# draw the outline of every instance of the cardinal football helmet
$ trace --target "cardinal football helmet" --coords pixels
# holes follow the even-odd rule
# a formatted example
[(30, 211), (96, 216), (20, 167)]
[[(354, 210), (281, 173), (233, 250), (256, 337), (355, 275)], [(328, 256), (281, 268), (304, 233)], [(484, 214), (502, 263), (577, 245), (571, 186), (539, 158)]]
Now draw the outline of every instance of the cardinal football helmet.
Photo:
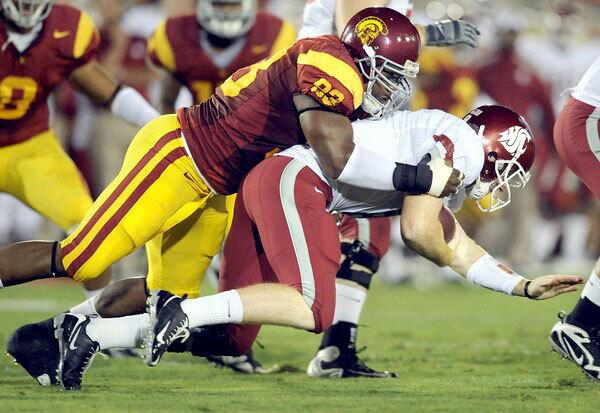
[[(485, 105), (474, 109), (463, 118), (478, 134), (482, 141), (485, 156), (484, 165), (479, 177), (472, 188), (468, 188), (468, 196), (475, 200), (482, 211), (489, 212), (495, 211), (509, 204), (511, 200), (511, 188), (523, 188), (530, 179), (530, 170), (535, 158), (535, 146), (532, 136), (531, 129), (523, 117), (507, 107), (499, 105)], [(490, 194), (490, 203), (482, 202), (483, 197)]]
[(257, 0), (198, 0), (196, 12), (198, 22), (207, 32), (215, 36), (226, 39), (234, 39), (245, 35), (252, 27), (255, 21), (257, 12)]
[[(382, 116), (402, 107), (408, 100), (412, 92), (411, 85), (406, 78), (415, 78), (419, 70), (418, 58), (420, 47), (420, 39), (418, 31), (406, 16), (392, 9), (384, 7), (373, 7), (361, 10), (351, 18), (340, 36), (342, 42), (353, 58), (361, 72), (366, 85), (362, 107), (364, 111), (375, 117)], [(373, 90), (376, 85), (387, 93), (387, 97), (374, 96)]]
[(23, 29), (31, 29), (44, 20), (50, 13), (52, 6), (52, 2), (49, 0), (0, 0), (0, 6), (2, 15), (10, 22)]

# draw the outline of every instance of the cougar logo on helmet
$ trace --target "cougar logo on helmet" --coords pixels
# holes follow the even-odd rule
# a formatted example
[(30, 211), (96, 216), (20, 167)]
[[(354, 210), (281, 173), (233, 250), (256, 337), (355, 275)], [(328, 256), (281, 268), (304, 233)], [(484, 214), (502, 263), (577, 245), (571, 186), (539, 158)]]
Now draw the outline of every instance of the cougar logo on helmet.
[(385, 35), (389, 33), (388, 29), (385, 23), (381, 19), (374, 16), (370, 16), (363, 19), (356, 25), (355, 29), (357, 32), (359, 38), (363, 45), (370, 45), (380, 34)]
[(520, 126), (513, 126), (503, 132), (500, 132), (501, 137), (500, 137), (499, 141), (510, 154), (517, 158), (526, 151), (526, 145), (532, 138), (528, 131)]

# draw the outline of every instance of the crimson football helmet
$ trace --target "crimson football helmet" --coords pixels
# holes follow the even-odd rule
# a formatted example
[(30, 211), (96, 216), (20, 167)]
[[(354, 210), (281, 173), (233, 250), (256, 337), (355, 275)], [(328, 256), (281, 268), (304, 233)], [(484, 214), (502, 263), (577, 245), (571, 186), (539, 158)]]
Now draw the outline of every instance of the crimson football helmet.
[(197, 19), (200, 25), (209, 33), (218, 37), (226, 39), (235, 39), (244, 35), (251, 29), (255, 22), (257, 11), (257, 0), (198, 0), (196, 8)]
[(0, 0), (0, 6), (2, 14), (6, 19), (22, 29), (31, 29), (44, 20), (50, 13), (52, 6), (52, 2), (49, 0)]
[[(509, 204), (511, 200), (511, 188), (523, 188), (530, 179), (530, 171), (535, 158), (535, 146), (532, 136), (531, 129), (523, 117), (507, 107), (499, 105), (485, 105), (474, 109), (463, 118), (477, 133), (482, 140), (485, 156), (483, 169), (473, 187), (467, 190), (469, 197), (475, 200), (482, 211), (489, 212), (495, 211)], [(490, 195), (490, 202), (482, 202), (483, 197)]]
[[(375, 117), (382, 116), (402, 107), (408, 100), (412, 92), (411, 85), (406, 78), (415, 78), (419, 70), (418, 58), (420, 47), (420, 39), (418, 31), (406, 16), (392, 9), (384, 7), (373, 7), (361, 10), (351, 18), (341, 34), (340, 39), (355, 61), (361, 72), (366, 85), (362, 107), (364, 111)], [(387, 97), (383, 98), (373, 94), (373, 89), (376, 85), (387, 92)]]

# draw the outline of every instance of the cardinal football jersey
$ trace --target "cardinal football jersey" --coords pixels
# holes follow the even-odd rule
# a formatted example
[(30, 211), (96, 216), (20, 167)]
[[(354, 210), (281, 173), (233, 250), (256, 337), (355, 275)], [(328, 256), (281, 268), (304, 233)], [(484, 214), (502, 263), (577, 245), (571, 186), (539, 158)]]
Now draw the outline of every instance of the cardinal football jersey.
[(245, 42), (240, 52), (226, 68), (218, 68), (204, 49), (201, 42), (201, 29), (194, 14), (170, 18), (160, 24), (148, 43), (148, 53), (152, 62), (157, 66), (168, 71), (192, 92), (195, 105), (208, 99), (219, 85), (236, 71), (268, 57), (279, 50), (289, 47), (295, 40), (296, 33), (294, 28), (288, 23), (268, 13), (259, 12), (256, 17), (256, 21), (252, 28), (245, 37)]
[[(473, 184), (479, 175), (484, 163), (484, 153), (481, 140), (469, 125), (461, 119), (439, 110), (422, 110), (415, 112), (403, 111), (382, 119), (370, 119), (353, 122), (355, 144), (365, 147), (395, 162), (416, 165), (428, 154), (435, 150), (442, 157), (451, 162), (455, 168), (464, 173), (466, 185)], [(278, 154), (282, 156), (288, 156), (301, 160), (333, 188), (333, 199), (328, 208), (329, 210), (351, 214), (379, 215), (400, 212), (405, 194), (397, 191), (380, 191), (352, 186), (327, 178), (320, 168), (314, 151), (305, 145), (297, 145)], [(465, 192), (463, 188), (458, 194), (447, 198), (443, 201), (454, 212), (459, 210), (465, 197)]]
[(268, 155), (306, 141), (302, 132), (293, 98), (297, 94), (305, 94), (329, 109), (348, 116), (361, 105), (364, 91), (361, 76), (350, 55), (336, 36), (323, 36), (301, 40), (264, 60), (239, 70), (224, 82), (208, 100), (196, 106), (180, 109), (178, 113), (182, 132), (192, 157), (202, 175), (218, 194), (235, 194), (241, 181), (248, 171)]
[(43, 22), (43, 26), (38, 36), (24, 52), (20, 53), (9, 40), (5, 25), (0, 22), (0, 45), (5, 45), (0, 53), (0, 147), (19, 143), (49, 129), (49, 111), (47, 99), (52, 90), (75, 69), (91, 60), (95, 55), (99, 42), (99, 36), (90, 16), (72, 7), (63, 5), (53, 5), (51, 12)]

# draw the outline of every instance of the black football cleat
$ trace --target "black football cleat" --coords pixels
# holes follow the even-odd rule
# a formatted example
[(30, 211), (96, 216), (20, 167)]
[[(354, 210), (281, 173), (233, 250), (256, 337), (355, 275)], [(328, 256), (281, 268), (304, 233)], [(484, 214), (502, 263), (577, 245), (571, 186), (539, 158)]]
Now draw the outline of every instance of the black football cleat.
[(186, 342), (190, 335), (188, 327), (188, 317), (183, 311), (181, 307), (182, 298), (163, 290), (151, 294), (147, 301), (148, 310), (150, 318), (149, 327), (144, 342), (144, 361), (149, 366), (156, 366), (171, 344), (177, 341), (182, 343)]
[(252, 350), (250, 350), (242, 356), (208, 356), (205, 358), (219, 368), (228, 368), (238, 373), (251, 374), (268, 374), (278, 372), (280, 369), (278, 365), (275, 365), (269, 368), (264, 368), (254, 357)]
[(57, 379), (64, 390), (79, 390), (84, 372), (91, 364), (99, 349), (99, 344), (91, 339), (87, 334), (85, 330), (90, 321), (89, 317), (77, 314), (62, 314), (54, 318), (54, 326), (55, 336), (58, 342), (60, 358), (57, 373)]
[(358, 357), (356, 349), (353, 346), (342, 351), (336, 346), (329, 346), (318, 351), (316, 355), (309, 364), (307, 370), (307, 376), (317, 378), (349, 378), (356, 377), (379, 378), (392, 378), (397, 377), (395, 373), (387, 371), (377, 371), (369, 367)]
[(8, 340), (6, 349), (8, 355), (13, 357), (15, 362), (20, 365), (42, 386), (59, 385), (56, 376), (56, 372), (59, 362), (59, 352), (58, 343), (54, 336), (53, 317), (41, 322), (32, 324), (24, 325), (11, 334)]
[(553, 326), (549, 337), (551, 348), (562, 356), (575, 364), (589, 377), (600, 382), (600, 339), (597, 334), (569, 322), (568, 317), (565, 312), (558, 313), (559, 321)]

